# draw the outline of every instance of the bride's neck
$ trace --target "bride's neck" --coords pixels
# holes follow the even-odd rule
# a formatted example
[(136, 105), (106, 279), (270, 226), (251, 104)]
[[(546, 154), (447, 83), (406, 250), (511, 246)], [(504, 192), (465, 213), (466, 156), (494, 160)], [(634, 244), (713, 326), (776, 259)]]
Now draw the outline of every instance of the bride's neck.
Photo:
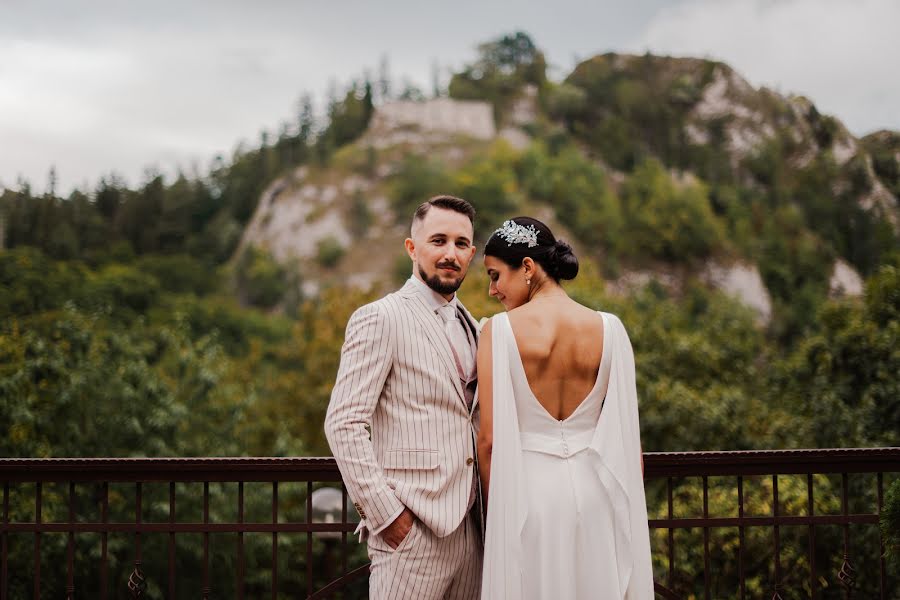
[(563, 298), (569, 298), (561, 286), (548, 277), (548, 278), (533, 286), (528, 297), (528, 302), (544, 299)]

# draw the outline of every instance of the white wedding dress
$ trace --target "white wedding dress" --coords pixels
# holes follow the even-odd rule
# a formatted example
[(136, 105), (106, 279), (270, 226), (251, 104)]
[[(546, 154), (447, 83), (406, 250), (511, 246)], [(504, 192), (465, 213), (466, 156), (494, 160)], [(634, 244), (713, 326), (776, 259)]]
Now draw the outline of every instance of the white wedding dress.
[(492, 319), (493, 384), (493, 443), (482, 586), (482, 600), (518, 599), (567, 600), (596, 599), (654, 600), (647, 517), (640, 460), (640, 444), (633, 355), (626, 331), (617, 317), (603, 312), (604, 340), (598, 377), (591, 392), (567, 419), (560, 421), (549, 415), (530, 389), (507, 315), (503, 312)]

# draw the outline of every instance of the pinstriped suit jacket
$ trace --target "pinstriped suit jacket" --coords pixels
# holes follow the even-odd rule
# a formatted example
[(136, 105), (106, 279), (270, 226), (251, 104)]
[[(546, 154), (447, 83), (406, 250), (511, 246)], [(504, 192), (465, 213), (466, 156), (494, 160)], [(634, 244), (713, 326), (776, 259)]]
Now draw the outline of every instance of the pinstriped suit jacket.
[[(476, 403), (468, 410), (453, 356), (441, 321), (410, 281), (402, 289), (355, 311), (347, 326), (340, 364), (325, 422), (325, 433), (351, 497), (368, 529), (380, 528), (405, 505), (436, 535), (442, 538), (455, 530), (465, 516), (476, 472), (474, 457)], [(463, 306), (462, 311), (477, 336), (478, 325)]]

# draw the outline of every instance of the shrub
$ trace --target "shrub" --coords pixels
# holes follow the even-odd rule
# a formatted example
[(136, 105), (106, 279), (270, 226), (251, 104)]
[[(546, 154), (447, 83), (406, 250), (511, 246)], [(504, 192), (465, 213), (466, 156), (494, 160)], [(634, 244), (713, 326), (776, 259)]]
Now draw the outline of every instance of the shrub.
[(421, 155), (410, 154), (403, 159), (392, 179), (390, 195), (391, 204), (398, 222), (407, 223), (412, 217), (417, 207), (428, 198), (451, 189), (451, 179), (445, 170), (442, 164)]
[(552, 205), (560, 222), (567, 226), (578, 239), (593, 249), (604, 249), (608, 255), (615, 253), (620, 242), (622, 223), (621, 207), (618, 199), (609, 186), (604, 170), (589, 160), (574, 146), (567, 146), (553, 156), (543, 144), (535, 144), (522, 159), (518, 168), (523, 187), (534, 197), (546, 201)]
[(648, 256), (673, 262), (706, 257), (723, 242), (723, 228), (712, 211), (706, 186), (698, 182), (676, 184), (658, 160), (650, 159), (641, 164), (627, 181), (623, 191), (623, 202), (626, 224), (626, 232), (630, 241), (628, 249), (631, 254), (638, 257)]
[(320, 265), (325, 268), (332, 268), (337, 265), (346, 252), (345, 249), (335, 237), (331, 236), (327, 236), (318, 242), (317, 247), (317, 260)]
[(156, 278), (164, 291), (179, 293), (194, 293), (198, 295), (208, 294), (218, 287), (217, 275), (215, 269), (186, 254), (178, 254), (174, 255), (147, 255), (140, 258), (137, 262), (139, 269)]
[(891, 558), (896, 565), (900, 567), (900, 480), (896, 480), (888, 489), (885, 495), (883, 508), (881, 514), (880, 523), (881, 531), (886, 551), (886, 555)]
[(280, 301), (286, 291), (287, 283), (287, 274), (284, 268), (265, 250), (251, 246), (247, 248), (238, 263), (237, 274), (238, 284), (247, 302), (252, 305), (267, 308), (271, 308)]

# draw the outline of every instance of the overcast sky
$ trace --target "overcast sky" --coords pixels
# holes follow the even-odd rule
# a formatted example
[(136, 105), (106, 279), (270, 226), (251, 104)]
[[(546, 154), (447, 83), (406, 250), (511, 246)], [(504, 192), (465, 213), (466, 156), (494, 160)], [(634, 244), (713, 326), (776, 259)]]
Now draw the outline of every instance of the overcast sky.
[(410, 79), (428, 91), (433, 64), (456, 69), (474, 58), (477, 44), (515, 30), (525, 30), (545, 52), (556, 76), (567, 74), (577, 61), (605, 51), (642, 52), (709, 57), (727, 61), (754, 84), (809, 96), (823, 112), (837, 116), (858, 136), (882, 128), (900, 129), (900, 0), (619, 0), (571, 1), (457, 0), (453, 2), (334, 0), (326, 3), (301, 0), (157, 0), (137, 3), (118, 0), (0, 0), (0, 185), (13, 187), (21, 175), (39, 192), (46, 188), (49, 166), (56, 165), (61, 193), (76, 186), (93, 188), (100, 177), (114, 171), (131, 184), (139, 184), (148, 166), (171, 174), (176, 168), (204, 170), (216, 154), (229, 155), (241, 139), (255, 144), (262, 129), (276, 132), (282, 122), (293, 117), (301, 93), (312, 92), (320, 107), (330, 80), (342, 86), (368, 69), (376, 73), (382, 55), (387, 56), (394, 82)]

